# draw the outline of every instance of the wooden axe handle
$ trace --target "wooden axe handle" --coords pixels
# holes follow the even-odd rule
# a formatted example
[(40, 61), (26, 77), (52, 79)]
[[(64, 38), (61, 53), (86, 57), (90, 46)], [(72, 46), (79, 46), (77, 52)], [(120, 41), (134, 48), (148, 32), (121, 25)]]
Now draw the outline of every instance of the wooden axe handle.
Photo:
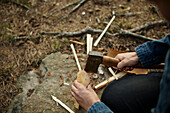
[(106, 66), (115, 66), (115, 68), (120, 61), (118, 59), (111, 57), (107, 56), (103, 56), (103, 60), (102, 64), (104, 64)]
[[(106, 66), (115, 66), (115, 68), (120, 61), (118, 59), (111, 57), (107, 56), (103, 56), (103, 60), (102, 64), (104, 64)], [(150, 67), (147, 68), (149, 69), (163, 69), (164, 68), (164, 64), (162, 63), (160, 64), (154, 65)], [(144, 68), (140, 63), (134, 66), (132, 67), (137, 68)]]

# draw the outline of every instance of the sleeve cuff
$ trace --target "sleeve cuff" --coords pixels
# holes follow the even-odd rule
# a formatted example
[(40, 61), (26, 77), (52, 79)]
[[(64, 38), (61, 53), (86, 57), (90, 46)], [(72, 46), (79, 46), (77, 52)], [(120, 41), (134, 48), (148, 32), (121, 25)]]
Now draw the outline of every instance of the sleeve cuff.
[(114, 113), (102, 102), (97, 102), (93, 104), (89, 109), (87, 113)]
[(148, 46), (147, 47), (147, 43), (145, 43), (141, 45), (136, 47), (135, 50), (139, 59), (139, 60), (141, 63), (143, 67), (148, 67), (152, 65), (155, 60), (157, 60), (156, 57), (155, 58), (152, 52)]

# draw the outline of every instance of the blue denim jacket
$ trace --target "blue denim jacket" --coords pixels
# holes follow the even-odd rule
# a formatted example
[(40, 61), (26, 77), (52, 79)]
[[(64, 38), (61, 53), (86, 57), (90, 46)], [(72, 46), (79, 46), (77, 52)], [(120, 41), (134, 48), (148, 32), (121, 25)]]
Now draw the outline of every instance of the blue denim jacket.
[[(161, 80), (160, 87), (160, 93), (158, 102), (156, 107), (151, 110), (152, 113), (170, 113), (170, 34), (166, 36), (166, 37), (159, 40), (147, 42), (135, 48), (137, 54), (141, 63), (144, 67), (148, 67), (152, 65), (165, 62), (165, 64), (163, 76)], [(96, 102), (90, 107), (87, 113), (113, 113), (104, 103), (100, 102)]]

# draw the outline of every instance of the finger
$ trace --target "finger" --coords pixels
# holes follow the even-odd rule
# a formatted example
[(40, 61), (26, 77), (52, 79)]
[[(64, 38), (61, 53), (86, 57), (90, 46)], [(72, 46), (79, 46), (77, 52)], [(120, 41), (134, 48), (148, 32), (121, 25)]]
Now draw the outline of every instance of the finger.
[(71, 92), (73, 92), (73, 96), (76, 98), (80, 97), (79, 92), (81, 91), (79, 90), (73, 85), (71, 87)]
[(131, 71), (135, 68), (132, 67), (130, 67), (129, 71)]
[(118, 63), (117, 66), (119, 69), (123, 69), (121, 68), (125, 67), (125, 62), (122, 61)]
[(76, 88), (78, 88), (80, 83), (76, 80), (75, 80), (73, 84)]
[(129, 71), (130, 67), (126, 67), (125, 66), (124, 71)]
[(124, 55), (120, 54), (118, 54), (115, 58), (121, 61), (124, 59)]
[(92, 89), (92, 83), (88, 85), (87, 88), (88, 89)]
[(124, 71), (131, 71), (135, 68), (132, 67), (125, 67)]
[(112, 67), (112, 68), (118, 70), (120, 68), (113, 66)]
[(72, 91), (70, 91), (72, 96), (77, 100), (79, 100), (79, 96), (77, 95)]
[(74, 85), (77, 89), (81, 89), (86, 87), (80, 83), (76, 80), (75, 79)]
[(71, 87), (71, 91), (76, 92), (79, 90), (73, 85)]
[(87, 88), (89, 91), (94, 92), (95, 92), (92, 86), (92, 84), (89, 84)]
[(76, 97), (75, 93), (72, 91), (70, 91), (72, 96), (75, 97)]

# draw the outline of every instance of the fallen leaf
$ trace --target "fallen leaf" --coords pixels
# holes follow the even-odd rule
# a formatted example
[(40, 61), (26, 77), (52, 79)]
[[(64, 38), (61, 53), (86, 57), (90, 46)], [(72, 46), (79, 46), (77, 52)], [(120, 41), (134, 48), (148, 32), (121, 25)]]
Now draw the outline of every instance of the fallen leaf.
[(63, 81), (59, 86), (60, 86), (60, 87), (64, 85)]
[(122, 53), (126, 53), (123, 51), (119, 51), (116, 49), (109, 49), (107, 53), (107, 56), (114, 57), (116, 57), (117, 54)]
[(104, 48), (98, 48), (99, 52), (100, 51), (104, 50)]
[(47, 75), (50, 76), (51, 76), (51, 72), (48, 72)]
[(84, 61), (85, 61), (87, 60), (83, 58), (79, 58), (79, 60)]
[(63, 95), (66, 95), (68, 93), (64, 92), (63, 91)]
[(72, 77), (71, 74), (66, 75), (69, 77)]
[(62, 76), (60, 76), (60, 79), (64, 80), (64, 77)]
[(73, 71), (77, 71), (79, 69), (75, 68), (74, 67)]

